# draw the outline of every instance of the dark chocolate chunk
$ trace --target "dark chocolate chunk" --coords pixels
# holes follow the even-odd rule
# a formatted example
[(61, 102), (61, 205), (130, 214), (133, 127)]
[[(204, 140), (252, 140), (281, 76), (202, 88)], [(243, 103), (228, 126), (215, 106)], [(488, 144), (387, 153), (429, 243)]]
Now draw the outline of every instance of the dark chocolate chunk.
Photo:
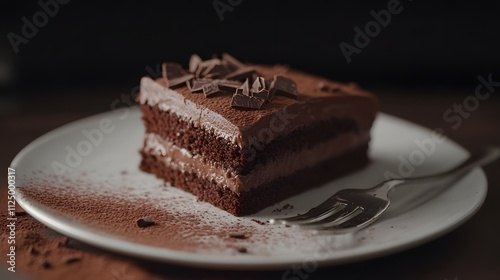
[(212, 81), (211, 79), (196, 79), (192, 81), (191, 90), (190, 88), (191, 92), (195, 92), (202, 91), (203, 89), (203, 85), (205, 85), (213, 82)]
[(218, 86), (220, 91), (226, 93), (234, 94), (236, 91), (242, 84), (241, 82), (228, 80), (217, 80)]
[(284, 96), (290, 98), (297, 99), (298, 97), (297, 87), (296, 83), (292, 80), (284, 77), (275, 75), (273, 80), (271, 83), (269, 91), (270, 91), (270, 96), (271, 94), (274, 98), (274, 94)]
[(202, 61), (202, 59), (196, 54), (192, 54), (189, 61), (189, 70), (191, 73), (195, 73), (198, 67)]
[(236, 91), (237, 94), (248, 95), (249, 95), (250, 92), (249, 87), (249, 82), (247, 78), (243, 84), (241, 84), (241, 85)]
[(255, 69), (252, 67), (243, 67), (245, 68), (240, 68), (229, 74), (225, 76), (226, 79), (235, 80), (244, 81), (248, 78), (251, 78), (254, 73), (256, 73)]
[(147, 217), (145, 217), (138, 219), (136, 222), (137, 226), (142, 228), (147, 227), (148, 227), (155, 224), (155, 223), (151, 218)]
[(252, 92), (252, 96), (262, 99), (266, 101), (268, 101), (269, 95), (269, 91), (265, 89), (261, 89), (263, 90), (256, 92)]
[(265, 88), (268, 89), (269, 89), (273, 79), (266, 79), (265, 82)]
[(231, 72), (230, 70), (226, 68), (223, 64), (216, 64), (212, 66), (203, 73), (204, 77), (209, 77), (213, 79), (222, 78), (223, 78)]
[(267, 101), (269, 97), (269, 91), (266, 89), (265, 80), (263, 77), (257, 77), (254, 81), (253, 85), (252, 83), (251, 95), (258, 98), (263, 99)]
[(177, 63), (173, 63), (167, 62), (168, 63), (163, 63), (162, 66), (166, 72), (166, 75), (169, 80), (171, 80), (185, 75), (187, 73), (186, 72), (181, 65)]
[(245, 239), (248, 237), (243, 233), (229, 233), (228, 236), (232, 238), (239, 239)]
[(194, 78), (194, 75), (192, 74), (183, 74), (185, 75), (172, 79), (169, 78), (168, 81), (169, 87), (172, 88), (183, 84), (189, 81)]
[(167, 88), (169, 87), (169, 84), (167, 74), (167, 63), (162, 63), (162, 76)]
[(234, 94), (232, 98), (231, 105), (232, 107), (241, 108), (256, 109), (260, 109), (264, 103), (266, 101), (265, 100), (255, 97), (247, 95), (239, 94)]
[(252, 85), (252, 91), (254, 92), (258, 92), (265, 88), (265, 79), (262, 77), (257, 77), (254, 81)]
[(212, 58), (212, 59), (204, 61), (203, 61), (199, 64), (198, 68), (195, 73), (196, 77), (203, 77), (209, 73), (207, 72), (210, 72), (212, 68), (216, 67), (214, 66), (221, 63), (219, 59), (215, 58)]
[(205, 97), (207, 97), (216, 93), (220, 92), (218, 85), (216, 82), (211, 82), (213, 83), (209, 83), (202, 86)]

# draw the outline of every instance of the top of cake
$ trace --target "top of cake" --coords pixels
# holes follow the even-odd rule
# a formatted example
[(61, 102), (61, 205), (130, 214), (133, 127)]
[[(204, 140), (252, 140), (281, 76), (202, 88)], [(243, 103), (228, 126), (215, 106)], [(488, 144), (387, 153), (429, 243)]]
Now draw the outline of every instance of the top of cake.
[[(171, 64), (163, 64), (163, 77), (155, 80), (148, 77), (142, 78), (138, 101), (142, 104), (147, 104), (175, 114), (196, 127), (202, 127), (242, 148), (252, 145), (256, 141), (267, 143), (301, 127), (305, 127), (315, 122), (334, 118), (341, 119), (353, 119), (361, 131), (369, 129), (374, 119), (377, 109), (377, 101), (373, 94), (363, 90), (353, 83), (348, 84), (331, 81), (325, 78), (308, 74), (280, 65), (269, 66), (259, 65), (248, 65), (235, 61), (236, 71), (220, 74), (220, 71), (204, 76), (200, 75), (201, 60), (196, 56), (190, 63), (190, 70), (172, 76), (168, 71)], [(199, 84), (215, 84), (219, 82), (226, 87), (219, 91), (207, 86), (201, 92)], [(273, 90), (273, 81), (284, 79), (284, 92)], [(225, 54), (222, 60), (210, 59), (216, 67), (225, 63), (224, 58), (235, 59)], [(251, 104), (237, 104), (235, 97), (241, 97), (249, 100)], [(257, 95), (257, 90), (264, 92), (264, 96)], [(259, 90), (254, 88), (259, 85), (259, 78), (261, 82)], [(234, 75), (238, 71), (244, 75)]]

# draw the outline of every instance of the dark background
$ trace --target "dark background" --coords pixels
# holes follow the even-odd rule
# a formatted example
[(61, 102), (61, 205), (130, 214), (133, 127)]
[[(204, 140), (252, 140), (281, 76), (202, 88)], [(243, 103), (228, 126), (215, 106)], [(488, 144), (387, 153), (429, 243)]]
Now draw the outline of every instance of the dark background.
[(244, 0), (231, 11), (225, 12), (221, 21), (211, 1), (121, 1), (116, 5), (90, 4), (86, 1), (74, 0), (59, 6), (59, 12), (25, 44), (20, 44), (18, 55), (14, 51), (7, 36), (10, 31), (22, 36), (23, 16), (33, 22), (33, 15), (42, 9), (36, 1), (10, 1), (0, 1), (0, 85), (2, 100), (44, 94), (55, 95), (68, 94), (67, 89), (75, 88), (72, 94), (86, 94), (86, 90), (111, 88), (124, 90), (133, 88), (141, 77), (148, 74), (146, 67), (154, 68), (163, 61), (176, 61), (186, 65), (191, 53), (197, 53), (204, 58), (226, 51), (243, 61), (269, 64), (280, 63), (342, 81), (356, 81), (369, 88), (392, 87), (446, 89), (456, 87), (471, 87), (477, 84), (476, 76), (494, 73), (500, 64), (500, 1), (439, 1), (401, 0), (403, 12), (392, 16), (391, 22), (358, 54), (352, 55), (352, 63), (348, 64), (339, 47), (340, 42), (353, 43), (355, 25), (362, 29), (372, 18), (369, 11), (387, 9), (387, 1), (256, 1)]
[[(147, 67), (154, 69), (162, 61), (177, 61), (186, 64), (193, 51), (205, 58), (226, 51), (243, 61), (259, 63), (285, 63), (297, 68), (341, 81), (354, 81), (377, 93), (382, 111), (430, 128), (442, 128), (447, 136), (471, 151), (479, 151), (485, 146), (500, 143), (498, 86), (489, 99), (481, 102), (477, 110), (462, 119), (464, 124), (456, 130), (443, 117), (443, 113), (472, 96), (478, 83), (477, 77), (492, 74), (494, 81), (500, 81), (500, 1), (446, 1), (402, 0), (403, 12), (392, 16), (391, 23), (358, 54), (352, 55), (352, 63), (347, 63), (339, 48), (341, 42), (353, 43), (355, 25), (362, 28), (373, 19), (369, 11), (386, 9), (388, 1), (257, 1), (245, 0), (231, 12), (226, 12), (222, 23), (213, 6), (213, 1), (121, 1), (114, 6), (92, 5), (86, 1), (74, 0), (60, 7), (59, 13), (15, 54), (6, 35), (10, 32), (21, 34), (22, 17), (32, 18), (41, 9), (36, 1), (0, 0), (0, 166), (3, 171), (22, 148), (41, 135), (66, 123), (100, 112), (109, 111), (112, 102), (135, 91), (141, 76), (148, 75)], [(321, 268), (310, 279), (495, 279), (499, 275), (498, 256), (500, 249), (498, 214), (500, 210), (500, 160), (484, 168), (490, 185), (488, 196), (482, 208), (470, 221), (446, 236), (418, 248), (376, 260), (338, 267)], [(161, 264), (158, 269), (182, 278), (243, 278), (280, 279), (283, 271), (230, 274), (226, 271), (212, 271), (177, 268)], [(0, 194), (6, 194), (7, 180), (0, 180)]]

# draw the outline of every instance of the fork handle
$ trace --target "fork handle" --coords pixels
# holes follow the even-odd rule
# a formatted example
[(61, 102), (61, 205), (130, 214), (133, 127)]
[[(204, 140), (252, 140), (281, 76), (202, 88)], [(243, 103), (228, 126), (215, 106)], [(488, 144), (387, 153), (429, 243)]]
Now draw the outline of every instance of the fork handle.
[(456, 180), (467, 174), (467, 172), (476, 167), (485, 165), (497, 159), (500, 155), (500, 148), (496, 147), (489, 147), (482, 151), (471, 155), (469, 158), (454, 168), (445, 172), (427, 176), (417, 177), (412, 177), (400, 179), (391, 179), (403, 184), (416, 183), (426, 183), (441, 179), (447, 178), (451, 176), (456, 176)]

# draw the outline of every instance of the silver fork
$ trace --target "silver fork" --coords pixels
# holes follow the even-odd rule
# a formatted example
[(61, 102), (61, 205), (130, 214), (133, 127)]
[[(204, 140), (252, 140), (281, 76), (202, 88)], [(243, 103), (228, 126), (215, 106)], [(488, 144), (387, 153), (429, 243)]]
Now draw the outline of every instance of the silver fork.
[(380, 183), (374, 187), (369, 189), (345, 189), (338, 192), (319, 205), (309, 210), (307, 213), (288, 218), (279, 218), (270, 220), (271, 224), (297, 225), (303, 227), (319, 231), (326, 231), (343, 232), (361, 229), (376, 221), (381, 215), (390, 205), (390, 201), (389, 192), (399, 185), (417, 183), (427, 183), (442, 179), (448, 178), (457, 180), (466, 175), (469, 171), (475, 167), (485, 165), (497, 159), (500, 155), (500, 148), (496, 147), (490, 147), (482, 152), (472, 155), (466, 160), (455, 168), (445, 172), (428, 176), (408, 178), (394, 178)]

